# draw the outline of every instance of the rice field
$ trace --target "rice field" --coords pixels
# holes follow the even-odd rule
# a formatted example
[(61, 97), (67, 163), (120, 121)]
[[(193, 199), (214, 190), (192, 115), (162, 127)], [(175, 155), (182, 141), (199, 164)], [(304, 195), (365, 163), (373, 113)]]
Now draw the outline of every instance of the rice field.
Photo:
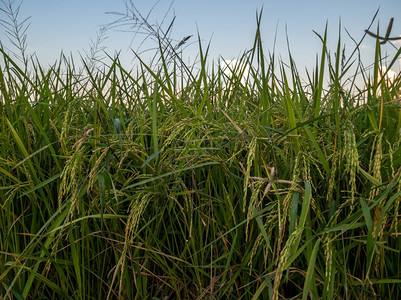
[[(159, 42), (158, 64), (150, 65), (142, 61), (137, 71), (126, 70), (117, 57), (111, 58), (100, 68), (93, 68), (84, 61), (85, 71), (77, 69), (72, 61), (63, 56), (49, 69), (34, 60), (28, 72), (4, 48), (0, 49), (0, 299), (348, 299), (401, 299), (401, 149), (401, 75), (390, 80), (383, 73), (395, 64), (401, 52), (397, 52), (384, 69), (380, 41), (376, 41), (376, 54), (370, 70), (365, 69), (359, 58), (358, 44), (344, 56), (340, 35), (336, 49), (327, 49), (327, 27), (320, 36), (322, 47), (316, 66), (301, 79), (295, 60), (286, 64), (264, 50), (259, 25), (251, 50), (239, 57), (228, 77), (223, 65), (208, 61), (208, 46), (199, 41), (199, 63), (187, 66), (174, 52), (167, 53)], [(244, 81), (245, 70), (250, 76)], [(367, 83), (361, 88), (356, 82)]]

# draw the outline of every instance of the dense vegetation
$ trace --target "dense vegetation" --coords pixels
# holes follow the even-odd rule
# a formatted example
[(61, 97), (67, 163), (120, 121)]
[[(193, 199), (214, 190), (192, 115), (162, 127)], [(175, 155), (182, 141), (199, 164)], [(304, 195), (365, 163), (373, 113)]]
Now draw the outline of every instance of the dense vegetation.
[[(86, 65), (85, 72), (78, 71), (69, 59), (61, 57), (58, 63), (47, 69), (35, 61), (29, 71), (20, 66), (1, 48), (0, 91), (0, 296), (4, 299), (146, 299), (255, 299), (312, 298), (335, 299), (401, 298), (401, 241), (400, 237), (401, 157), (400, 75), (390, 82), (381, 65), (381, 46), (378, 40), (370, 78), (358, 57), (358, 45), (347, 58), (339, 40), (333, 55), (327, 48), (327, 31), (321, 35), (322, 51), (316, 67), (308, 73), (306, 82), (302, 81), (293, 59), (288, 65), (278, 61), (273, 54), (265, 55), (258, 29), (252, 50), (241, 56), (231, 75), (207, 61), (208, 51), (199, 41), (200, 62), (190, 67), (177, 56), (165, 53), (160, 43), (159, 63), (152, 66), (142, 63), (138, 71), (126, 71), (117, 57), (101, 69)], [(399, 57), (400, 49), (388, 66), (388, 71)], [(358, 80), (367, 83), (362, 89), (357, 87)]]

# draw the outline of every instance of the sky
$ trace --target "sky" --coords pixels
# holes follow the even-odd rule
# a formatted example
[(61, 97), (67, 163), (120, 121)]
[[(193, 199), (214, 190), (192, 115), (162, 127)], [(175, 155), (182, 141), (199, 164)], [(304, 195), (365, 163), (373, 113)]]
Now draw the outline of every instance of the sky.
[[(261, 29), (265, 52), (273, 52), (284, 61), (288, 61), (287, 36), (290, 44), (291, 53), (299, 69), (307, 68), (311, 69), (315, 65), (316, 57), (321, 51), (321, 42), (313, 30), (322, 35), (327, 22), (328, 28), (328, 48), (334, 52), (337, 44), (340, 24), (341, 26), (342, 44), (350, 54), (354, 48), (354, 43), (347, 35), (345, 28), (356, 41), (360, 40), (378, 9), (378, 14), (371, 31), (376, 32), (379, 23), (381, 35), (384, 35), (391, 17), (395, 17), (391, 36), (401, 36), (401, 0), (374, 1), (370, 0), (287, 0), (283, 1), (261, 0), (177, 0), (143, 1), (127, 0), (26, 0), (22, 2), (15, 0), (15, 4), (21, 3), (19, 19), (29, 17), (30, 26), (27, 31), (27, 53), (34, 53), (42, 64), (52, 64), (58, 59), (61, 51), (66, 54), (70, 54), (78, 60), (80, 56), (89, 51), (91, 40), (95, 40), (100, 27), (119, 19), (125, 12), (126, 3), (132, 2), (140, 13), (146, 17), (154, 5), (148, 19), (150, 24), (160, 24), (165, 31), (175, 15), (171, 36), (177, 44), (184, 37), (192, 35), (183, 53), (184, 60), (194, 61), (198, 52), (197, 38), (199, 34), (204, 47), (210, 42), (210, 60), (221, 58), (228, 60), (234, 59), (252, 47), (256, 29), (256, 14), (263, 9)], [(139, 52), (158, 45), (152, 44), (142, 44), (144, 36), (139, 34), (134, 37), (133, 28), (119, 26), (105, 31), (106, 40), (101, 44), (112, 57), (115, 52), (120, 52), (120, 59), (128, 66), (137, 63), (131, 49)], [(366, 63), (373, 62), (375, 39), (367, 37), (361, 45), (361, 54)], [(6, 37), (4, 28), (0, 28), (0, 39), (4, 45), (11, 47)], [(396, 49), (388, 43), (383, 47), (383, 51), (391, 55)], [(8, 0), (0, 0), (0, 7), (4, 8)], [(393, 68), (397, 73), (400, 68), (400, 61)], [(5, 20), (6, 16), (0, 12), (0, 19)], [(142, 52), (144, 60), (149, 52)], [(400, 47), (401, 43), (394, 43), (395, 47)]]

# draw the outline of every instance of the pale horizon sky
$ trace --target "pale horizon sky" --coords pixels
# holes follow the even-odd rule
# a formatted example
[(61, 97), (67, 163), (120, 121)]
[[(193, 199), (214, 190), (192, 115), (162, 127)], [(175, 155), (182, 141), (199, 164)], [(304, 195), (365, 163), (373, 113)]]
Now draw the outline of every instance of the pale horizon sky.
[[(379, 22), (381, 35), (385, 34), (390, 18), (395, 17), (391, 36), (401, 36), (401, 17), (397, 17), (401, 9), (401, 1), (397, 0), (376, 1), (368, 0), (350, 0), (324, 1), (312, 0), (300, 1), (290, 0), (286, 1), (238, 0), (222, 1), (160, 0), (150, 15), (148, 20), (152, 24), (160, 23), (171, 5), (171, 8), (162, 27), (164, 30), (175, 15), (175, 21), (171, 36), (177, 43), (186, 36), (193, 35), (187, 42), (196, 42), (199, 31), (204, 47), (210, 42), (210, 60), (216, 60), (220, 57), (229, 60), (234, 59), (246, 50), (251, 49), (256, 29), (256, 13), (263, 9), (262, 23), (261, 28), (265, 53), (275, 51), (276, 56), (282, 57), (285, 62), (288, 57), (287, 44), (287, 32), (292, 54), (299, 69), (312, 69), (316, 61), (316, 55), (321, 53), (321, 42), (313, 31), (323, 34), (327, 21), (328, 25), (328, 47), (333, 53), (336, 49), (340, 19), (341, 25), (342, 43), (350, 54), (354, 49), (354, 42), (346, 35), (345, 27), (356, 41), (360, 41), (378, 8), (379, 13), (371, 29), (375, 33)], [(79, 61), (79, 55), (89, 50), (90, 40), (95, 38), (100, 27), (117, 19), (117, 15), (107, 12), (125, 12), (125, 1), (121, 0), (24, 0), (20, 9), (20, 20), (30, 16), (30, 26), (27, 32), (27, 52), (36, 54), (41, 64), (53, 64), (59, 57), (60, 53), (71, 54)], [(133, 40), (133, 32), (110, 30), (105, 33), (108, 38), (103, 45), (110, 56), (121, 50), (120, 57), (129, 70), (131, 64), (137, 63), (129, 47), (137, 51), (143, 37), (138, 36)], [(361, 53), (366, 65), (373, 61), (375, 39), (366, 37), (361, 47)], [(141, 14), (146, 15), (157, 1), (132, 1)], [(193, 61), (198, 51), (198, 43), (193, 43), (186, 48), (183, 55), (184, 59)], [(0, 28), (0, 39), (5, 46), (10, 47), (3, 28)], [(394, 48), (388, 43), (383, 48), (383, 54), (396, 53)], [(0, 19), (6, 20), (6, 16), (0, 12)], [(9, 1), (2, 0), (0, 7), (4, 9), (4, 3)], [(273, 47), (277, 29), (276, 48)], [(399, 61), (395, 68), (399, 71)], [(395, 45), (400, 48), (400, 42)], [(15, 1), (16, 5), (22, 1)]]

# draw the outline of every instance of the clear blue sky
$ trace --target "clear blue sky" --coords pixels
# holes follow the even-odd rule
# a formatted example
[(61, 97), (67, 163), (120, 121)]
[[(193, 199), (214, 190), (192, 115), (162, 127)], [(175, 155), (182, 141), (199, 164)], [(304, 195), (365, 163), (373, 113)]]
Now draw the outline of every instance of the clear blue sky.
[[(287, 56), (286, 35), (287, 30), (293, 55), (299, 68), (312, 67), (321, 48), (321, 43), (312, 30), (323, 33), (327, 20), (329, 31), (329, 47), (334, 53), (337, 41), (339, 21), (341, 19), (343, 42), (349, 51), (353, 51), (353, 42), (347, 37), (344, 27), (357, 41), (361, 38), (379, 6), (381, 8), (373, 27), (376, 31), (378, 20), (383, 35), (391, 16), (395, 18), (391, 36), (401, 36), (401, 0), (374, 1), (370, 0), (287, 0), (283, 1), (239, 0), (175, 0), (166, 22), (176, 16), (172, 37), (178, 41), (187, 35), (195, 35), (190, 41), (194, 41), (198, 31), (206, 45), (211, 40), (210, 56), (213, 60), (220, 56), (226, 59), (233, 59), (245, 50), (251, 48), (256, 27), (255, 14), (263, 8), (262, 29), (265, 51), (272, 51), (275, 33), (277, 25), (277, 42), (275, 52), (285, 60)], [(29, 54), (34, 52), (43, 64), (53, 63), (59, 56), (61, 50), (68, 54), (72, 53), (79, 60), (79, 53), (89, 49), (90, 39), (94, 39), (100, 26), (117, 19), (116, 15), (105, 14), (108, 12), (125, 12), (124, 0), (24, 0), (20, 10), (21, 17), (31, 16), (27, 41)], [(121, 56), (128, 64), (132, 63), (133, 55), (128, 49), (131, 45), (133, 49), (137, 50), (142, 38), (138, 35), (131, 44), (133, 34), (128, 32), (107, 31), (108, 39), (104, 45), (110, 55), (121, 49)], [(171, 2), (170, 0), (161, 0), (148, 19), (152, 23), (161, 22)], [(362, 48), (364, 58), (369, 59), (374, 54), (374, 38), (366, 38)], [(151, 0), (132, 1), (141, 13), (146, 15), (155, 2)], [(197, 45), (191, 45), (183, 55), (192, 60), (197, 52)], [(0, 41), (9, 46), (5, 38), (4, 30), (0, 28)], [(394, 54), (394, 49), (388, 44), (384, 50)], [(5, 15), (0, 15), (3, 20)]]

